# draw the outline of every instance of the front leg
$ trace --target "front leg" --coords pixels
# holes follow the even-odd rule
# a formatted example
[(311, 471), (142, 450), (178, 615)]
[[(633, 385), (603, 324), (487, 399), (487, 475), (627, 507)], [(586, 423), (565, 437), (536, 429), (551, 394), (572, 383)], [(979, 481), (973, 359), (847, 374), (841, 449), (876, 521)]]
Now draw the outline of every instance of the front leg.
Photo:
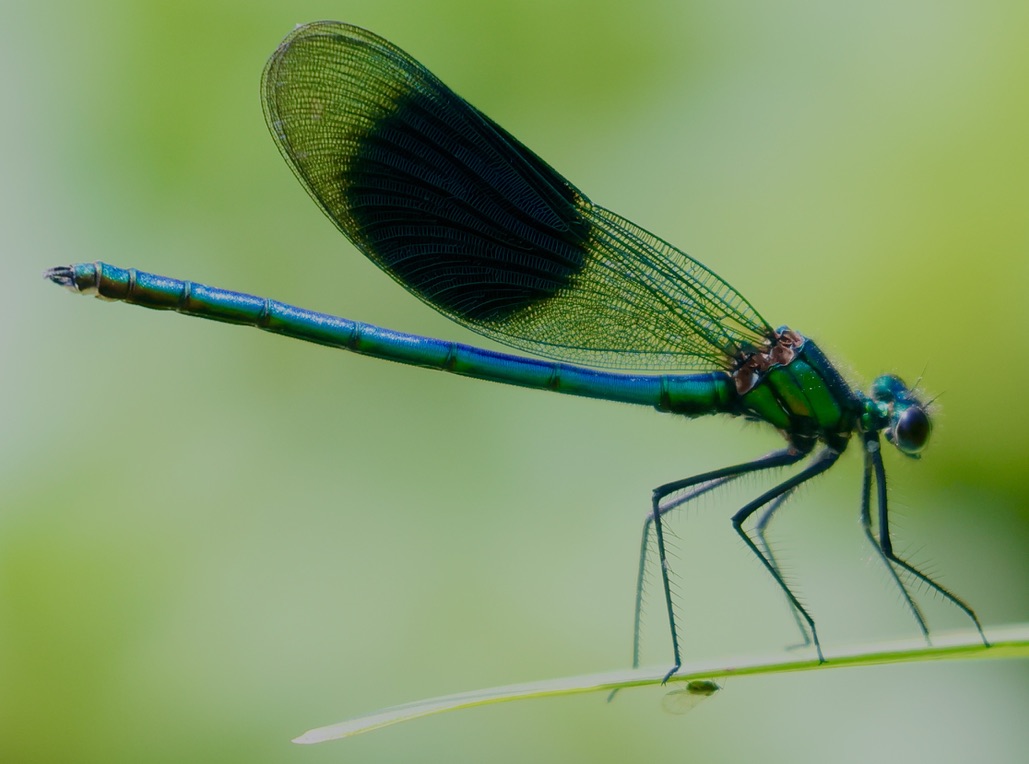
[(877, 490), (877, 502), (879, 513), (879, 540), (876, 546), (901, 591), (925, 638), (929, 642), (929, 631), (921, 611), (914, 602), (906, 586), (897, 573), (894, 566), (909, 574), (949, 601), (963, 612), (974, 624), (984, 645), (989, 646), (978, 617), (966, 603), (927, 575), (894, 553), (889, 526), (885, 469), (883, 464), (878, 433), (870, 432), (864, 435), (866, 463), (862, 510), (862, 523), (866, 529), (866, 534), (871, 538), (870, 521), (870, 482), (873, 472)]

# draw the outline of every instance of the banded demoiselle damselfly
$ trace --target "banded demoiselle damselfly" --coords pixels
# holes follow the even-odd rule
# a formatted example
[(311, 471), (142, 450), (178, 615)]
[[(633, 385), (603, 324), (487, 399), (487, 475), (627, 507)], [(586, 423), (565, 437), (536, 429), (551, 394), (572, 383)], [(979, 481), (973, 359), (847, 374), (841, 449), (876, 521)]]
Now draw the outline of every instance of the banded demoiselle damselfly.
[[(47, 278), (76, 292), (237, 324), (381, 358), (508, 384), (648, 406), (688, 418), (720, 413), (765, 422), (782, 432), (787, 445), (759, 458), (656, 487), (644, 525), (636, 596), (633, 665), (638, 666), (641, 600), (651, 534), (657, 550), (674, 663), (668, 677), (682, 665), (662, 520), (666, 513), (746, 475), (797, 465), (797, 472), (744, 505), (732, 517), (733, 527), (784, 593), (805, 639), (824, 660), (814, 620), (787, 584), (764, 534), (769, 520), (798, 487), (832, 467), (855, 435), (865, 455), (859, 518), (862, 526), (926, 639), (929, 627), (905, 579), (916, 580), (963, 611), (987, 641), (971, 607), (893, 551), (880, 434), (907, 456), (918, 456), (932, 430), (926, 404), (896, 376), (879, 376), (866, 394), (852, 388), (811, 339), (786, 326), (775, 329), (732, 287), (704, 265), (617, 214), (595, 204), (513, 136), (459, 96), (401, 49), (365, 30), (335, 21), (303, 25), (288, 35), (267, 63), (261, 83), (267, 124), (284, 158), (320, 208), (366, 256), (420, 300), (472, 331), (547, 360), (528, 358), (389, 330), (248, 295), (96, 262), (49, 269)], [(753, 535), (743, 525), (757, 512)], [(872, 527), (873, 485), (878, 527)]]

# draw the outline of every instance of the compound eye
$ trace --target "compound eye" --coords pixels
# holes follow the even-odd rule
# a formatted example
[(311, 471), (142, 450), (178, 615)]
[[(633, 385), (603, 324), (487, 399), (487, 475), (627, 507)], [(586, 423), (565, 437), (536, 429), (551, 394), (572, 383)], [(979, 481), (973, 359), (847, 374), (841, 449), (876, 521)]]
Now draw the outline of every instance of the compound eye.
[(914, 405), (907, 408), (900, 414), (894, 429), (894, 444), (904, 453), (910, 455), (916, 454), (924, 448), (929, 438), (931, 431), (931, 424), (928, 416), (921, 406)]

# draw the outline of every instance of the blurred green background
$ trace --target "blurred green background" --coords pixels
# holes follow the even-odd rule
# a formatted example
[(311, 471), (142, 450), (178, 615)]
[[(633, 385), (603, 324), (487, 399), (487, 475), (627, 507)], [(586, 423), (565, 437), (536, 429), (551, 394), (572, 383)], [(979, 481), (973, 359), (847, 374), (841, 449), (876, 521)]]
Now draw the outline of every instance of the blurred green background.
[[(1026, 289), (1029, 284), (1029, 6), (1024, 2), (607, 2), (353, 1), (5, 2), (0, 8), (3, 99), (0, 223), (5, 280), (0, 469), (0, 762), (643, 761), (1016, 761), (1029, 746), (1025, 664), (918, 665), (736, 681), (685, 718), (662, 713), (659, 690), (518, 704), (452, 714), (313, 749), (288, 743), (304, 729), (418, 698), (502, 684), (627, 667), (638, 534), (653, 485), (763, 453), (780, 442), (774, 431), (719, 418), (690, 423), (642, 409), (507, 388), (361, 358), (241, 329), (73, 297), (40, 280), (46, 266), (98, 259), (243, 290), (412, 332), (479, 342), (409, 296), (350, 248), (292, 178), (263, 126), (257, 84), (264, 60), (295, 23), (333, 17), (369, 27), (407, 50), (599, 201), (685, 249), (735, 284), (767, 318), (813, 335), (862, 386), (882, 371), (896, 372), (940, 396), (933, 444), (920, 462), (887, 453), (897, 546), (975, 606), (987, 629), (1029, 617), (1029, 529)], [(861, 456), (855, 452), (790, 504), (771, 534), (819, 624), (827, 654), (840, 644), (915, 636), (916, 629), (857, 527)], [(687, 658), (774, 652), (796, 639), (784, 600), (732, 532), (728, 515), (764, 484), (754, 479), (675, 522)], [(645, 664), (666, 666), (670, 651), (655, 591), (647, 617)], [(926, 595), (927, 615), (936, 630), (968, 626), (956, 610)]]

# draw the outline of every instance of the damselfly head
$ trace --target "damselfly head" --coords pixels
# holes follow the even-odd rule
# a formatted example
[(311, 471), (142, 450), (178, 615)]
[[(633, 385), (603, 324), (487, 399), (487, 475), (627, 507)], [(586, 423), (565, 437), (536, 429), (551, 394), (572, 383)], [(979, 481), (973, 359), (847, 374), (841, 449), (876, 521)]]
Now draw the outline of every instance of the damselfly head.
[(908, 456), (917, 457), (927, 444), (931, 433), (931, 423), (926, 406), (912, 392), (900, 378), (892, 375), (882, 375), (873, 382), (871, 394), (873, 400), (886, 408), (887, 419), (884, 430), (887, 440)]

